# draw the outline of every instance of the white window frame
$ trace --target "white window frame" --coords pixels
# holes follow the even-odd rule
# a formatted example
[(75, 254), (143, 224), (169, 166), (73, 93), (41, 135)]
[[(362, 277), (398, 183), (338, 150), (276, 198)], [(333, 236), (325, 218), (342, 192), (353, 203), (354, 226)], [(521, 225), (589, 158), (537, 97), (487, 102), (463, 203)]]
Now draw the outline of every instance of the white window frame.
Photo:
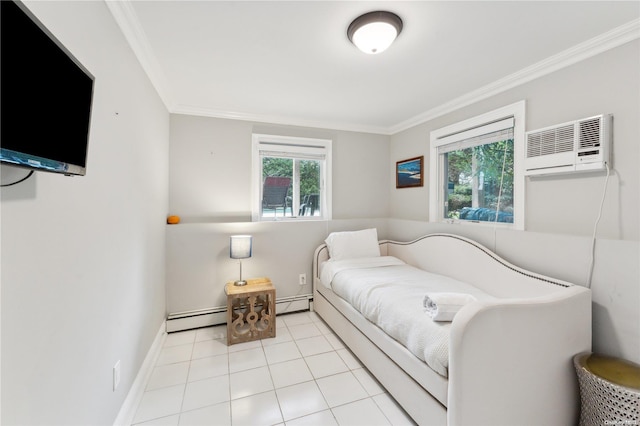
[[(430, 222), (450, 222), (480, 226), (496, 226), (524, 230), (525, 218), (525, 179), (523, 166), (524, 162), (525, 132), (525, 100), (486, 113), (430, 132), (430, 157), (429, 218)], [(491, 222), (474, 222), (444, 218), (444, 172), (444, 155), (438, 155), (438, 148), (445, 145), (457, 143), (464, 139), (474, 136), (474, 130), (487, 125), (486, 129), (490, 129), (489, 125), (512, 117), (514, 121), (513, 135), (514, 139), (514, 168), (513, 195), (514, 223), (510, 224)]]
[[(252, 134), (252, 189), (251, 194), (252, 222), (267, 221), (331, 220), (332, 211), (331, 200), (332, 178), (331, 180), (332, 140), (300, 137), (260, 134)], [(316, 156), (320, 159), (320, 216), (291, 216), (261, 217), (261, 205), (263, 185), (261, 152), (280, 154), (284, 157), (301, 158)]]

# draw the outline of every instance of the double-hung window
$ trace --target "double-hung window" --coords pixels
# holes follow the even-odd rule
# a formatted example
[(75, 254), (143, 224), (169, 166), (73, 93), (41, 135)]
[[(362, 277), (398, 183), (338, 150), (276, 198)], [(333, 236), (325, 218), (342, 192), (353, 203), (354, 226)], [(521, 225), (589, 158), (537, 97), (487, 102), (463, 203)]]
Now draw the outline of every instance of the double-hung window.
[(331, 218), (331, 140), (259, 134), (253, 134), (252, 220), (256, 221), (283, 220), (326, 220)]
[(522, 171), (522, 158), (524, 142), (524, 101), (523, 101), (459, 123), (431, 132), (431, 158), (430, 217), (432, 221), (447, 221), (465, 223), (490, 223), (524, 229), (524, 177)]

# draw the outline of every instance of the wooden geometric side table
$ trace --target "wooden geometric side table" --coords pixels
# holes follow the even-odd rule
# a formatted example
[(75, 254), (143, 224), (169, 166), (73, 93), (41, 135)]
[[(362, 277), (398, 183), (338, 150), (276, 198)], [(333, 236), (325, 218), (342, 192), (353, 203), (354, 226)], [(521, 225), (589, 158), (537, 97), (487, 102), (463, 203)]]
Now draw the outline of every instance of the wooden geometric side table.
[(227, 296), (227, 345), (276, 336), (275, 322), (276, 318), (275, 303), (275, 290), (269, 278), (264, 278), (247, 279), (247, 284), (243, 286), (235, 286), (233, 280), (225, 285), (225, 292)]

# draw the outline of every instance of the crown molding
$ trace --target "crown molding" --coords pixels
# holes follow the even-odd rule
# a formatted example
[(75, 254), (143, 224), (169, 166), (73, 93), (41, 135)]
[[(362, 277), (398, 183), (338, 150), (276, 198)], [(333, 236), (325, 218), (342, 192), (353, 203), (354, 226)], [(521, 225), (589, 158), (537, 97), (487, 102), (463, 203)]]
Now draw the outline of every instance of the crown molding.
[(268, 123), (348, 131), (389, 135), (388, 129), (384, 127), (331, 121), (322, 121), (306, 120), (285, 116), (276, 116), (229, 111), (174, 103), (173, 97), (166, 78), (135, 12), (131, 0), (104, 0), (146, 74), (158, 93), (168, 111), (173, 114), (190, 115)]
[(167, 109), (170, 110), (173, 101), (167, 80), (148, 40), (130, 0), (104, 0), (107, 6), (138, 60)]
[(387, 129), (389, 134), (395, 134), (485, 99), (549, 74), (604, 52), (640, 38), (640, 19), (636, 19), (625, 24), (543, 60), (503, 78), (466, 94), (398, 124)]
[(640, 19), (636, 19), (534, 64), (514, 73), (399, 123), (389, 127), (330, 121), (305, 120), (300, 118), (219, 110), (203, 107), (175, 104), (165, 76), (143, 30), (130, 0), (104, 0), (144, 70), (170, 113), (278, 124), (388, 135), (395, 134), (503, 92), (627, 43), (640, 38)]
[(174, 114), (178, 114), (237, 120), (293, 126), (298, 126), (325, 129), (387, 135), (391, 135), (386, 127), (371, 126), (358, 124), (330, 121), (322, 121), (308, 120), (286, 116), (281, 116), (261, 114), (254, 114), (221, 110), (217, 110), (209, 108), (185, 105), (177, 105), (169, 111)]

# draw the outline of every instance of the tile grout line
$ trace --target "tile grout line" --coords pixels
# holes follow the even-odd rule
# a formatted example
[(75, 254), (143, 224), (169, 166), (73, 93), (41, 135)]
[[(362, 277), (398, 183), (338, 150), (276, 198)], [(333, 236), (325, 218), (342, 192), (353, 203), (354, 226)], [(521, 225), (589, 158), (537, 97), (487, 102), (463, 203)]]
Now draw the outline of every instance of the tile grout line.
[(195, 347), (196, 341), (197, 331), (194, 333), (192, 345), (191, 352), (189, 359), (189, 365), (187, 371), (187, 375), (185, 381), (182, 395), (182, 399), (180, 407), (180, 410), (178, 414), (178, 424), (179, 426), (183, 411), (184, 403), (186, 395), (186, 390), (189, 383), (189, 376), (191, 369)]
[[(307, 361), (307, 357), (302, 354), (299, 347), (296, 339), (291, 335), (294, 343), (296, 347), (300, 353), (303, 361), (311, 374), (312, 380), (319, 391), (331, 415), (338, 425), (338, 421), (323, 392), (318, 384), (317, 379), (314, 375)], [(301, 418), (309, 415), (316, 414), (322, 412), (322, 409), (321, 411), (305, 414), (307, 415), (298, 417)], [(315, 325), (311, 319), (311, 324)], [(321, 333), (322, 336), (322, 330), (318, 329)], [(324, 353), (330, 353), (330, 351)], [(293, 418), (289, 420), (294, 420)], [(335, 352), (335, 349), (332, 350)]]
[(233, 416), (231, 388), (231, 358), (229, 349), (231, 346), (229, 345), (228, 326), (227, 328), (227, 334), (225, 337), (227, 348), (227, 365), (228, 383), (228, 387), (229, 403), (228, 407), (229, 413), (229, 421), (232, 426), (233, 424)]
[[(307, 325), (312, 325), (321, 333), (318, 335), (307, 336), (296, 339), (291, 331), (290, 326), (283, 318), (283, 326), (280, 328), (287, 331), (300, 357), (291, 360), (287, 360), (271, 363), (267, 357), (267, 346), (273, 346), (289, 342), (289, 341), (265, 345), (261, 338), (260, 345), (266, 364), (271, 382), (272, 387), (283, 423), (285, 423), (284, 414), (280, 400), (278, 397), (278, 390), (297, 385), (303, 383), (312, 381), (317, 389), (319, 390), (327, 409), (336, 423), (338, 422), (333, 409), (345, 406), (355, 402), (371, 399), (387, 421), (391, 424), (391, 420), (388, 416), (387, 413), (374, 398), (381, 395), (388, 395), (384, 390), (379, 394), (371, 395), (363, 383), (354, 373), (350, 365), (340, 354), (335, 346), (323, 331), (310, 316), (310, 312), (306, 312), (306, 317), (310, 321), (292, 325), (298, 326)], [(322, 337), (327, 341), (332, 349), (328, 351), (310, 355), (309, 356), (320, 355), (333, 352), (337, 354), (342, 363), (347, 367), (346, 371), (331, 374), (321, 377), (322, 379), (344, 373), (350, 373), (365, 391), (367, 396), (331, 407), (328, 402), (318, 383), (319, 378), (315, 377), (307, 361), (308, 356), (305, 356), (301, 350), (299, 344), (300, 340), (308, 339)], [(286, 362), (292, 361), (301, 358), (305, 366), (311, 374), (311, 380), (284, 386), (278, 389), (276, 387), (272, 369), (272, 366)], [(186, 397), (186, 389), (189, 383), (189, 379), (193, 366), (195, 348), (197, 337), (197, 332), (194, 332), (193, 339), (191, 343), (189, 362), (183, 387), (181, 404), (179, 413), (169, 415), (169, 416), (178, 415), (178, 423), (186, 411), (183, 411)], [(229, 352), (230, 346), (227, 346), (225, 353), (227, 357), (228, 400), (220, 403), (228, 403), (229, 419), (233, 425), (233, 417), (231, 387), (231, 354), (254, 348), (249, 348), (233, 352)], [(227, 344), (223, 341), (225, 336), (220, 336), (215, 335), (202, 341), (217, 341)], [(298, 419), (325, 411), (325, 409), (320, 410), (287, 420), (290, 421)], [(362, 370), (370, 375), (367, 370), (362, 364), (358, 362), (358, 369)], [(271, 391), (263, 391), (249, 396), (257, 395)], [(156, 420), (166, 416), (162, 416), (152, 419), (144, 421)], [(148, 382), (145, 386), (145, 392), (147, 392)], [(339, 339), (332, 331), (331, 335)], [(208, 404), (207, 407), (216, 405), (218, 404)], [(218, 355), (213, 355), (209, 357), (214, 357)], [(203, 378), (199, 380), (204, 380), (208, 378)], [(157, 363), (154, 368), (158, 367)], [(339, 349), (347, 349), (343, 347)], [(351, 352), (351, 356), (355, 357)]]
[[(286, 423), (284, 415), (275, 384), (275, 383), (271, 369), (271, 364), (267, 358), (265, 353), (265, 361), (267, 362), (267, 366), (273, 387), (273, 390), (276, 400), (282, 421), (283, 424)], [(283, 320), (284, 325), (289, 335), (293, 338), (286, 322)], [(276, 317), (276, 322), (275, 326), (276, 332), (277, 337), (277, 315)], [(265, 347), (261, 340), (261, 345), (264, 351)]]

